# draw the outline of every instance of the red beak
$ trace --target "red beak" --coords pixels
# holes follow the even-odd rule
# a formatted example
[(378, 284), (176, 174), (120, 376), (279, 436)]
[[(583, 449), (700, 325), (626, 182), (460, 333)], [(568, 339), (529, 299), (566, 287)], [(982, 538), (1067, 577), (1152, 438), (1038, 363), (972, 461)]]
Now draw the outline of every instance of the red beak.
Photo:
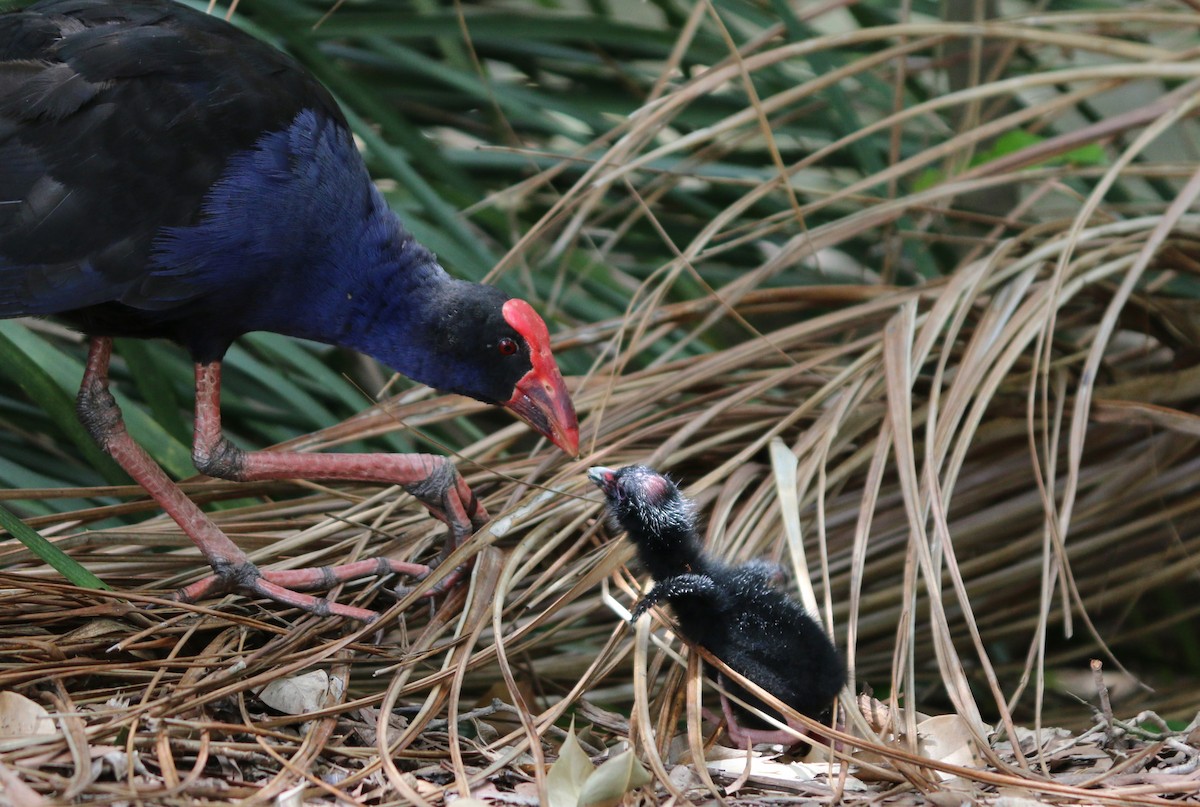
[(545, 436), (570, 456), (578, 455), (579, 436), (576, 413), (563, 379), (556, 366), (552, 366), (552, 373), (539, 372), (536, 367), (528, 372), (516, 385), (514, 397), (504, 404), (537, 431)]
[(529, 346), (532, 368), (516, 384), (512, 398), (504, 404), (535, 429), (572, 457), (577, 456), (579, 441), (577, 418), (569, 393), (549, 347), (549, 337), (545, 324), (527, 303), (518, 299), (510, 299), (504, 305), (503, 314), (507, 322), (525, 338)]

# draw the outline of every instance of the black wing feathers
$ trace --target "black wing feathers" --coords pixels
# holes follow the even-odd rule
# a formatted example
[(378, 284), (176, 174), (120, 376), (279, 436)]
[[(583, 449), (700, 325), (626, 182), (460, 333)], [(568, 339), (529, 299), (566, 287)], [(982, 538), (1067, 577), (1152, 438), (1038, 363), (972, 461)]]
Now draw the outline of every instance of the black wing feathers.
[[(232, 155), (252, 146), (263, 134), (286, 128), (305, 107), (342, 121), (333, 98), (287, 56), (211, 17), (167, 1), (52, 0), (0, 17), (0, 193), (0, 317), (57, 312), (135, 296), (157, 233), (163, 228), (197, 223), (206, 191), (217, 181)], [(154, 309), (155, 299), (134, 299), (136, 305)]]

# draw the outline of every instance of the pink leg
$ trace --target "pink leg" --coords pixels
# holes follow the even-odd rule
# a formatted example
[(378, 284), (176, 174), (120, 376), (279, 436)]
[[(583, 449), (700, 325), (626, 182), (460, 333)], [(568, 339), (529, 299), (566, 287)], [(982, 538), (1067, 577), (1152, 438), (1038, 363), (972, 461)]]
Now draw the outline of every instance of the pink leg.
[[(781, 729), (755, 729), (745, 728), (740, 725), (730, 702), (726, 696), (721, 695), (722, 710), (725, 718), (727, 732), (732, 743), (740, 747), (765, 743), (780, 745), (789, 748), (803, 742), (803, 738), (811, 738), (816, 741), (832, 745), (835, 750), (842, 750), (841, 741), (832, 740), (826, 735), (812, 731), (798, 722), (784, 718), (787, 725), (802, 737)], [(839, 730), (844, 728), (840, 718), (837, 724)], [(709, 719), (713, 717), (706, 714)]]
[[(244, 451), (225, 438), (221, 430), (220, 402), (221, 362), (195, 365), (196, 387), (196, 411), (193, 459), (198, 469), (211, 476), (238, 481), (297, 479), (343, 480), (401, 485), (450, 529), (443, 556), (447, 555), (488, 520), (488, 514), (447, 458), (428, 454), (315, 454), (275, 451)], [(448, 575), (429, 594), (444, 592), (460, 579), (464, 571), (460, 568)], [(298, 586), (308, 586), (307, 578)]]
[[(320, 615), (337, 615), (368, 622), (379, 616), (374, 611), (342, 605), (289, 590), (283, 586), (312, 587), (327, 581), (341, 582), (381, 572), (380, 561), (367, 561), (326, 570), (301, 570), (261, 573), (248, 558), (179, 488), (127, 432), (118, 405), (108, 389), (108, 368), (111, 355), (111, 338), (94, 338), (91, 342), (85, 373), (77, 401), (77, 410), (81, 420), (97, 443), (176, 521), (202, 552), (216, 573), (214, 577), (184, 589), (178, 598), (191, 602), (190, 593), (199, 596), (235, 588)], [(388, 570), (404, 573), (427, 572), (426, 567), (384, 560)]]
[[(728, 735), (734, 744), (740, 747), (764, 743), (776, 744), (790, 747), (802, 741), (790, 732), (780, 729), (752, 729), (742, 727), (739, 722), (728, 698), (723, 693), (720, 697)], [(808, 730), (791, 721), (785, 721), (802, 736), (808, 736)]]

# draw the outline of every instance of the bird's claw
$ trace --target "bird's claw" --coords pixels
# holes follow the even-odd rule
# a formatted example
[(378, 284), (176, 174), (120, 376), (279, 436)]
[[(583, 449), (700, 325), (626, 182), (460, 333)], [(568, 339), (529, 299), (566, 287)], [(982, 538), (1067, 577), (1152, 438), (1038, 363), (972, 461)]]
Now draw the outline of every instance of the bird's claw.
[(450, 537), (446, 547), (446, 555), (453, 551), (468, 537), (489, 521), (488, 513), (450, 461), (442, 461), (428, 468), (424, 477), (420, 481), (404, 484), (404, 489), (421, 503), (436, 518), (448, 526)]
[[(426, 507), (433, 516), (448, 526), (448, 534), (441, 555), (443, 561), (447, 558), (473, 534), (490, 521), (488, 513), (450, 461), (444, 461), (429, 469), (427, 475), (420, 482), (404, 485), (405, 489)], [(469, 562), (458, 567), (421, 595), (426, 598), (436, 597), (449, 591), (461, 582), (470, 566)], [(401, 600), (414, 590), (414, 585), (398, 585), (391, 592)], [(419, 583), (426, 575), (421, 575), (413, 581)]]
[[(462, 581), (470, 567), (468, 563), (457, 567), (427, 590), (421, 593), (421, 597), (431, 599), (450, 591)], [(400, 601), (416, 590), (418, 584), (425, 579), (432, 573), (432, 568), (429, 572), (413, 578), (413, 584), (398, 584), (389, 591)]]

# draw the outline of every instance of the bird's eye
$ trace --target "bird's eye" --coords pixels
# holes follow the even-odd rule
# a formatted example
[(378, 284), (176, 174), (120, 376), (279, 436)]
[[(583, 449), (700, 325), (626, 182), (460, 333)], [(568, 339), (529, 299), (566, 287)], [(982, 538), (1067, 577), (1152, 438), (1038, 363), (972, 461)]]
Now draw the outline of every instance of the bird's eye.
[(497, 347), (500, 354), (504, 356), (510, 356), (515, 354), (518, 350), (516, 342), (513, 339), (505, 337), (500, 340)]

